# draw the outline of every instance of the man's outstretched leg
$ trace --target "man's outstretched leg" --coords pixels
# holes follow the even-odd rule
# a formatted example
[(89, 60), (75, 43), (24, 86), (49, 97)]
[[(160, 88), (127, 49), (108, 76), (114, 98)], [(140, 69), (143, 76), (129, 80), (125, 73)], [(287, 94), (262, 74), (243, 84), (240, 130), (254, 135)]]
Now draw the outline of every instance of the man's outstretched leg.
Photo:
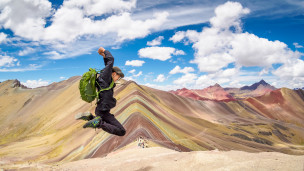
[(77, 113), (79, 114), (75, 115), (75, 119), (78, 120), (82, 120), (89, 121), (95, 118), (96, 117), (89, 112), (85, 112), (83, 113)]
[(120, 123), (114, 116), (113, 114), (109, 113), (109, 110), (105, 111), (101, 111), (97, 109), (95, 110), (95, 114), (98, 116), (92, 120), (91, 120), (84, 125), (83, 127), (85, 128), (89, 127), (96, 128), (101, 128), (105, 131), (111, 134), (114, 134), (120, 136), (124, 136), (126, 132), (124, 128)]

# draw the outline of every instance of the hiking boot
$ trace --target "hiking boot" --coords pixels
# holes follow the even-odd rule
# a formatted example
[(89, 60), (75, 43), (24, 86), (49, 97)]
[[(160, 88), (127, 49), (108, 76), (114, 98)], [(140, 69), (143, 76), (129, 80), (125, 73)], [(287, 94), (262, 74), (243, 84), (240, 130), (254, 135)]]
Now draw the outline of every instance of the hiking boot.
[(84, 113), (80, 113), (76, 115), (75, 114), (75, 119), (78, 120), (82, 120), (89, 121), (95, 118), (94, 117), (90, 112), (86, 112)]
[(98, 128), (98, 127), (100, 124), (102, 120), (98, 115), (97, 117), (96, 117), (93, 119), (89, 121), (84, 125), (83, 124), (83, 128), (91, 127), (92, 128), (96, 128), (94, 129)]

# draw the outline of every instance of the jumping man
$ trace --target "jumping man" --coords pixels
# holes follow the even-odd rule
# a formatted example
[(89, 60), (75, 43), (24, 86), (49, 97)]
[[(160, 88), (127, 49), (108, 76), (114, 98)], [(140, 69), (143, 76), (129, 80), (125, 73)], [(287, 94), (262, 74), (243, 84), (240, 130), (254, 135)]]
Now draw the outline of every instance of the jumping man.
[(103, 55), (105, 67), (97, 78), (96, 81), (100, 86), (96, 86), (99, 92), (100, 88), (104, 89), (110, 87), (111, 83), (113, 85), (111, 89), (103, 91), (99, 94), (99, 97), (95, 111), (96, 117), (95, 117), (90, 113), (79, 114), (77, 119), (87, 120), (88, 122), (82, 128), (89, 128), (87, 127), (96, 128), (101, 128), (108, 133), (113, 134), (120, 136), (124, 136), (126, 132), (124, 128), (120, 123), (114, 116), (114, 115), (110, 113), (110, 109), (116, 106), (116, 100), (113, 96), (113, 91), (115, 86), (116, 86), (115, 82), (120, 80), (124, 75), (121, 70), (121, 69), (117, 67), (113, 67), (114, 62), (114, 58), (110, 52), (102, 47), (98, 48), (98, 52), (102, 57)]

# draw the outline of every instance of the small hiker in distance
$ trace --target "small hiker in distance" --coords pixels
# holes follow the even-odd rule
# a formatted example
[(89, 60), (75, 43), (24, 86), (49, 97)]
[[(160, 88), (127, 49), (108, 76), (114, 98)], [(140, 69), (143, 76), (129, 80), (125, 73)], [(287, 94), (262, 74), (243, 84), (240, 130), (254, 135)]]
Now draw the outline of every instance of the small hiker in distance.
[(114, 62), (114, 58), (110, 52), (102, 47), (98, 48), (98, 52), (104, 59), (105, 68), (101, 71), (99, 75), (96, 79), (98, 93), (97, 98), (97, 106), (95, 110), (95, 116), (88, 112), (86, 113), (81, 113), (76, 115), (76, 119), (80, 119), (89, 121), (83, 125), (83, 128), (101, 128), (108, 133), (113, 134), (120, 136), (124, 136), (126, 132), (124, 128), (119, 121), (115, 118), (113, 114), (110, 113), (110, 109), (116, 106), (116, 100), (113, 96), (114, 92), (114, 87), (116, 86), (115, 82), (120, 80), (124, 75), (121, 70), (121, 69), (117, 67), (113, 67)]

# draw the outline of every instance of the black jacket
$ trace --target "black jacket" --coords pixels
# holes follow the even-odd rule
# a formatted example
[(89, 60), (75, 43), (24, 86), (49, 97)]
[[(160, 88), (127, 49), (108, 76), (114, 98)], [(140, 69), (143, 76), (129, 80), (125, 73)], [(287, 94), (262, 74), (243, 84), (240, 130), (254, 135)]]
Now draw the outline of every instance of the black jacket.
[[(112, 81), (112, 70), (114, 62), (114, 58), (111, 53), (107, 50), (104, 52), (105, 56), (104, 61), (105, 67), (96, 81), (101, 87), (102, 88), (108, 88)], [(99, 99), (97, 103), (97, 107), (99, 110), (106, 111), (116, 106), (116, 100), (113, 96), (113, 90), (116, 85), (114, 83), (114, 87), (112, 89), (103, 91), (99, 94)], [(96, 86), (99, 92), (100, 88), (97, 84)]]

